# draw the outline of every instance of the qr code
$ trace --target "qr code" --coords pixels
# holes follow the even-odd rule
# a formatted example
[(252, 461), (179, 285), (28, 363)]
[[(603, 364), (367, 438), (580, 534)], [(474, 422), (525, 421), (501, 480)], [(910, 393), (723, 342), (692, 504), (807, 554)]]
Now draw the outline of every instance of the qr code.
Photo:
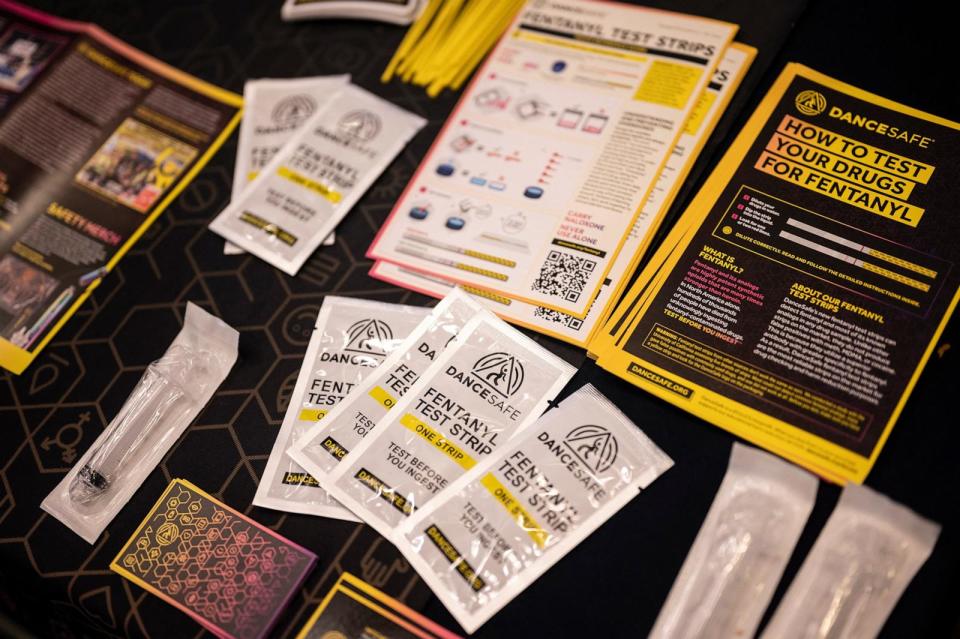
[(542, 307), (537, 307), (534, 311), (534, 316), (549, 322), (566, 326), (574, 330), (579, 330), (583, 324), (583, 320), (555, 310)]
[(587, 282), (597, 265), (596, 261), (581, 257), (551, 250), (541, 268), (539, 275), (532, 285), (533, 291), (556, 297), (560, 297), (567, 302), (577, 302), (582, 294)]

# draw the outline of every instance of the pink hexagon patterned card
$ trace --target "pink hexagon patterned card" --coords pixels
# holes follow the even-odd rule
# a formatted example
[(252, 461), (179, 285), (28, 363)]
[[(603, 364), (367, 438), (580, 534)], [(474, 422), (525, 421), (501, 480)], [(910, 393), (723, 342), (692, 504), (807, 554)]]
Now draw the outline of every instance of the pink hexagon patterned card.
[(314, 554), (268, 529), (215, 499), (187, 481), (174, 479), (111, 564), (111, 569), (182, 610), (219, 637), (253, 639), (265, 636), (316, 561)]

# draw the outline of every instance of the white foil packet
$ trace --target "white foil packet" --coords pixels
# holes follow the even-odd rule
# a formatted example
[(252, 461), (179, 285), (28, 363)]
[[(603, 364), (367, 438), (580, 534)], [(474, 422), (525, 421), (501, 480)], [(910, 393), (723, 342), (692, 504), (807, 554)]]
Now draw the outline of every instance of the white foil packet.
[(117, 415), (74, 466), (41, 504), (41, 508), (58, 519), (90, 544), (94, 542), (208, 402), (227, 375), (237, 359), (238, 331), (193, 303), (188, 303), (183, 327), (163, 355), (149, 365)]
[(470, 319), (479, 314), (488, 313), (473, 298), (457, 287), (445, 296), (397, 349), (384, 360), (383, 364), (353, 389), (350, 394), (326, 415), (324, 419), (313, 426), (286, 452), (315, 478), (321, 477), (334, 469), (341, 459), (361, 442), (416, 381)]
[[(243, 95), (244, 109), (239, 134), (231, 195), (231, 200), (237, 200), (248, 185), (299, 128), (341, 88), (349, 82), (350, 74), (284, 79), (252, 79), (245, 82)], [(244, 250), (229, 242), (225, 242), (224, 254), (242, 254)], [(334, 238), (332, 233), (324, 239), (323, 245), (333, 244)]]
[(408, 142), (427, 123), (424, 119), (392, 104), (354, 85), (346, 85), (302, 125), (237, 199), (233, 200), (210, 224), (210, 229), (237, 245), (291, 275), (296, 275), (298, 270)]
[(339, 501), (389, 539), (397, 525), (468, 470), (538, 418), (575, 372), (574, 368), (488, 312), (471, 320), (402, 398), (376, 425), (374, 431), (319, 482)]
[(818, 481), (816, 477), (772, 455), (750, 447), (734, 443), (727, 472), (650, 635), (652, 639), (753, 637), (812, 509), (816, 496)]
[(425, 0), (286, 0), (282, 7), (281, 16), (284, 21), (292, 21), (312, 19), (360, 19), (381, 21), (401, 25), (411, 24), (420, 8), (425, 4)]
[(304, 433), (331, 410), (390, 355), (431, 310), (426, 308), (326, 295), (319, 312), (289, 404), (253, 501), (254, 505), (289, 512), (318, 515), (356, 521), (356, 517), (329, 497), (312, 476), (286, 455), (286, 451)]
[(457, 480), (445, 492), (406, 521), (395, 538), (399, 548), (459, 623), (471, 634), (671, 466), (672, 460), (595, 388), (587, 384)]
[(836, 507), (764, 632), (763, 638), (846, 639), (869, 639), (877, 636), (907, 586), (930, 555), (940, 533), (940, 525), (923, 518), (889, 498), (857, 484), (847, 484)]

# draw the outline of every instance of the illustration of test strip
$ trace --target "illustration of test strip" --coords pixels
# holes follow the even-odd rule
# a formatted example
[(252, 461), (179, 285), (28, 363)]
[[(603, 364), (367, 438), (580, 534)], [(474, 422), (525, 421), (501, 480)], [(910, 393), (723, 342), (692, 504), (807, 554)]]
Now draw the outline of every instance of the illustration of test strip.
[(930, 269), (896, 257), (875, 249), (857, 243), (802, 222), (793, 218), (788, 218), (787, 224), (847, 247), (852, 248), (864, 254), (901, 267), (931, 278), (936, 278), (939, 273)]
[(501, 281), (508, 281), (508, 276), (504, 274), (480, 268), (467, 264), (430, 255), (411, 247), (401, 245), (396, 248), (398, 253), (404, 254), (459, 270), (465, 271), (492, 278)]
[[(461, 289), (473, 296), (484, 298), (505, 306), (510, 306), (514, 301), (510, 298), (487, 290), (460, 283), (459, 285)], [(452, 287), (454, 283), (441, 277), (406, 268), (402, 266), (397, 266), (398, 270), (408, 276), (425, 280), (439, 284), (448, 287)], [(400, 283), (393, 280), (385, 280), (395, 283)]]
[(779, 234), (782, 238), (853, 265), (878, 274), (924, 292), (929, 292), (931, 286), (927, 284), (854, 257), (799, 236), (782, 229)]
[(403, 235), (403, 240), (424, 244), (430, 247), (457, 253), (511, 268), (516, 266), (516, 262), (506, 258), (502, 258), (470, 249), (465, 249), (454, 245), (441, 242), (417, 235), (408, 234)]

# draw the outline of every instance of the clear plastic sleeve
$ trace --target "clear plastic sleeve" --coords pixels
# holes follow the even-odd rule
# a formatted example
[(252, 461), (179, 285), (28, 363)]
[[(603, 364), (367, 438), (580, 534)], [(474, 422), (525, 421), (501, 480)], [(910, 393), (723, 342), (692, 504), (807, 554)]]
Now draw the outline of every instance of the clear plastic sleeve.
[(388, 357), (429, 313), (431, 309), (367, 300), (327, 296), (320, 309), (291, 399), (253, 501), (254, 505), (290, 512), (319, 515), (356, 521), (356, 517), (330, 497), (319, 485), (318, 481), (285, 453), (311, 427), (317, 423)]
[(818, 483), (815, 477), (770, 454), (736, 443), (732, 450), (728, 469), (704, 522), (650, 634), (651, 639), (703, 639), (753, 636), (813, 507)]
[(473, 632), (670, 467), (673, 461), (596, 389), (587, 384), (450, 486), (442, 497), (431, 502), (405, 522), (396, 536), (397, 544), (442, 602), (468, 632)]
[(358, 445), (417, 380), (419, 376), (447, 346), (468, 321), (478, 314), (486, 312), (481, 305), (457, 287), (444, 297), (396, 350), (380, 366), (353, 389), (350, 394), (326, 415), (324, 419), (313, 426), (287, 451), (288, 455), (314, 476), (318, 478), (333, 470), (342, 458)]
[(919, 516), (905, 507), (863, 486), (847, 484), (835, 509), (763, 634), (763, 638), (830, 639), (868, 639), (876, 637), (905, 589), (931, 553), (940, 532), (940, 526)]
[(335, 469), (319, 480), (339, 501), (388, 538), (398, 523), (443, 491), (446, 486), (534, 421), (572, 376), (576, 370), (487, 311), (471, 320), (389, 413), (377, 423), (373, 434), (365, 438)]
[(89, 543), (93, 543), (213, 395), (236, 361), (238, 337), (237, 331), (192, 303), (188, 303), (183, 327), (162, 357), (150, 364), (117, 415), (67, 475), (47, 497), (40, 506), (72, 529)]

